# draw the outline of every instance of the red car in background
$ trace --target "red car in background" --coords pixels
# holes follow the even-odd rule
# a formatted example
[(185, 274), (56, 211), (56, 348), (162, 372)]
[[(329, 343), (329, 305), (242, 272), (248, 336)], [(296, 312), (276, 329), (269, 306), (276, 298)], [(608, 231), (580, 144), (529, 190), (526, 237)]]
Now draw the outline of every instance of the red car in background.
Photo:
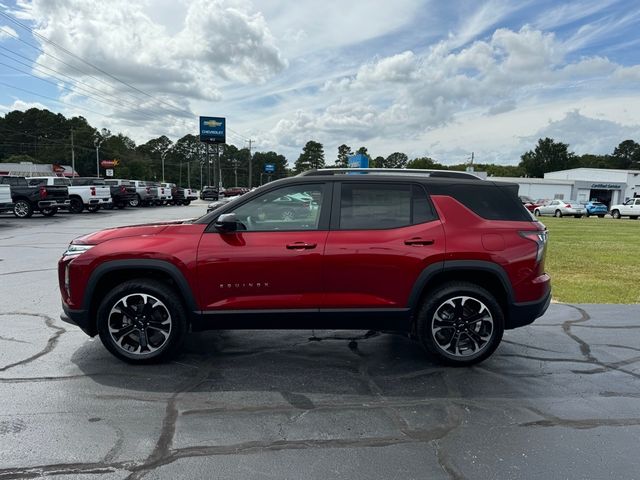
[(536, 208), (542, 205), (538, 204), (534, 200), (527, 196), (522, 195), (518, 197), (522, 203), (529, 212), (533, 213)]

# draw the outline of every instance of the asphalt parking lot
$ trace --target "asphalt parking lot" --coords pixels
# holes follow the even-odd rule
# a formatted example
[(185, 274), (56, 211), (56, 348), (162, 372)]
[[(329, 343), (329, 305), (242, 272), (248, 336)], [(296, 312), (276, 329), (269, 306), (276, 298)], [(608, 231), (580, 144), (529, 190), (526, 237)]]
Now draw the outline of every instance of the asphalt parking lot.
[(532, 326), (508, 332), (495, 355), (479, 366), (467, 369), (443, 368), (430, 361), (416, 344), (399, 335), (357, 331), (220, 331), (189, 335), (184, 353), (170, 364), (134, 367), (118, 361), (103, 348), (100, 341), (59, 320), (60, 306), (56, 268), (57, 259), (72, 238), (104, 227), (199, 216), (207, 204), (199, 201), (187, 207), (169, 207), (42, 217), (22, 220), (0, 215), (0, 479), (51, 476), (58, 478), (141, 478), (442, 479), (551, 479), (640, 478), (640, 305), (552, 305), (547, 314)]

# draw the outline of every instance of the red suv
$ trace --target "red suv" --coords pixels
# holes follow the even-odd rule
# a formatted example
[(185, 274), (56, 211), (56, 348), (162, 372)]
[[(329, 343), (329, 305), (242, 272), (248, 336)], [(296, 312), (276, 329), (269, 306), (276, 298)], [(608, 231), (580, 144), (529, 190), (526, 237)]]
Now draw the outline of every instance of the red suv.
[[(108, 229), (74, 239), (59, 262), (59, 280), (65, 321), (76, 324), (90, 336), (99, 335), (107, 350), (127, 362), (141, 363), (162, 360), (178, 351), (187, 330), (312, 328), (392, 330), (405, 332), (418, 340), (438, 360), (451, 365), (470, 365), (484, 360), (499, 346), (504, 330), (528, 325), (545, 312), (550, 301), (550, 279), (543, 269), (547, 238), (546, 228), (529, 214), (518, 198), (518, 185), (486, 181), (462, 172), (368, 170), (366, 175), (346, 169), (318, 170), (271, 183), (240, 197), (196, 220)], [(293, 198), (307, 206), (292, 216), (282, 216), (282, 198)]]

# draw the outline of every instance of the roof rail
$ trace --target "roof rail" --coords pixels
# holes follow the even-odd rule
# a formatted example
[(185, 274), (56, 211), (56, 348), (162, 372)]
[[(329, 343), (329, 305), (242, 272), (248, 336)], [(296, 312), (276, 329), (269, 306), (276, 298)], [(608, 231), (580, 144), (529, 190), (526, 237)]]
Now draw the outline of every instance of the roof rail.
[(347, 174), (351, 173), (368, 174), (423, 176), (435, 178), (456, 178), (476, 180), (482, 180), (480, 177), (468, 172), (449, 170), (425, 169), (411, 169), (389, 168), (328, 168), (324, 169), (310, 170), (301, 173), (297, 176), (308, 176), (331, 175)]

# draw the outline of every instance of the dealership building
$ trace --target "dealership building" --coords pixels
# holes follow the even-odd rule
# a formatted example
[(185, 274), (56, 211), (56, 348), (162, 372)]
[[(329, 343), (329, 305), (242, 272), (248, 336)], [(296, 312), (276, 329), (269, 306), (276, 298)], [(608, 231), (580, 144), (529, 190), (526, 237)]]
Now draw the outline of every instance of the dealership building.
[(544, 199), (576, 199), (580, 201), (597, 200), (609, 206), (615, 204), (624, 202), (627, 198), (640, 197), (640, 170), (629, 170), (586, 168), (571, 169), (545, 173), (544, 178), (493, 177), (490, 180), (518, 183), (520, 185), (519, 194), (528, 196), (535, 200)]
[(0, 176), (22, 176), (26, 177), (43, 176), (52, 176), (77, 177), (78, 173), (72, 174), (72, 167), (68, 165), (54, 164), (38, 164), (30, 162), (22, 162), (18, 163), (0, 163)]

